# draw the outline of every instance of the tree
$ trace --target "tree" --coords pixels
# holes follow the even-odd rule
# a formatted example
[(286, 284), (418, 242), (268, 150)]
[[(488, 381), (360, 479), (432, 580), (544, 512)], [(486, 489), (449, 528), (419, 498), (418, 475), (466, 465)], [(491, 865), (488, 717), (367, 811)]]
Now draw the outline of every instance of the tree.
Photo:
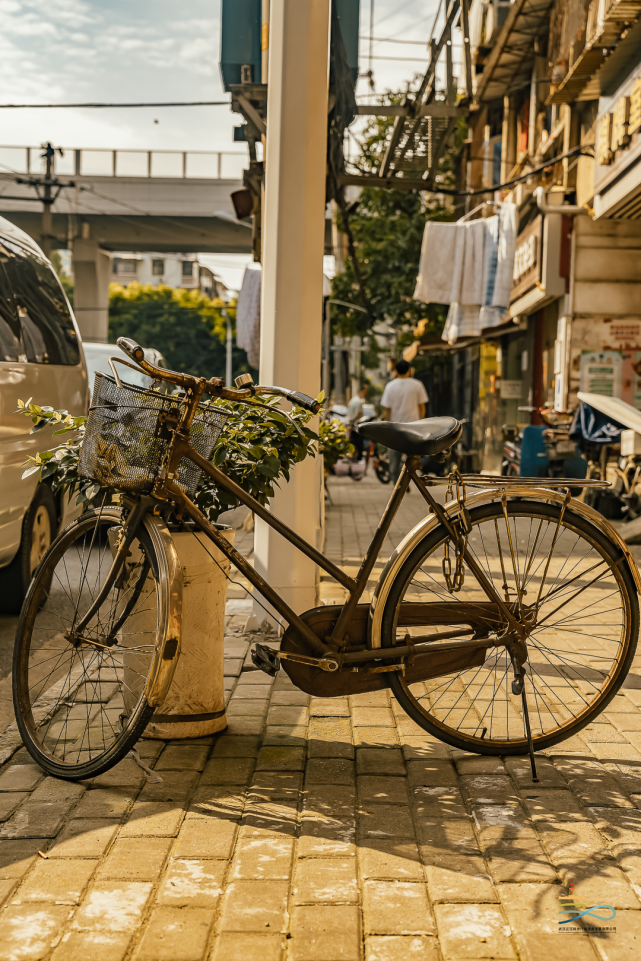
[[(450, 221), (453, 217), (452, 207), (444, 204), (435, 195), (424, 192), (365, 187), (347, 212), (363, 283), (365, 298), (374, 314), (374, 322), (386, 321), (398, 330), (401, 346), (404, 339), (409, 342), (413, 337), (411, 331), (421, 319), (426, 321), (425, 333), (441, 334), (448, 309), (442, 305), (424, 304), (412, 298), (418, 272), (422, 239), (426, 220)], [(394, 118), (380, 118), (371, 119), (363, 132), (356, 167), (361, 173), (372, 174), (378, 171)], [(332, 325), (338, 334), (367, 334), (372, 325), (372, 318), (360, 311), (335, 306), (332, 313)], [(346, 258), (344, 271), (335, 276), (332, 285), (333, 298), (360, 306), (364, 304), (351, 260)], [(445, 153), (439, 165), (436, 184), (453, 187), (455, 161), (465, 135), (465, 127), (463, 123), (456, 132), (453, 143)], [(405, 94), (388, 93), (381, 98), (382, 104), (400, 103)], [(345, 233), (344, 219), (339, 211), (337, 226)]]
[(61, 256), (58, 250), (53, 250), (49, 258), (52, 265), (61, 282), (63, 288), (72, 307), (74, 303), (74, 282), (71, 276), (64, 270)]
[[(209, 377), (215, 376), (224, 377), (226, 357), (226, 319), (223, 315), (224, 302), (218, 298), (210, 299), (200, 291), (177, 289), (163, 285), (156, 286), (133, 283), (125, 287), (115, 284), (110, 284), (109, 321), (109, 339), (114, 342), (120, 336), (130, 337), (145, 347), (154, 347), (162, 353), (171, 369)], [(250, 371), (245, 351), (234, 346), (232, 354), (232, 377)], [(235, 301), (228, 308), (233, 323), (235, 319)]]

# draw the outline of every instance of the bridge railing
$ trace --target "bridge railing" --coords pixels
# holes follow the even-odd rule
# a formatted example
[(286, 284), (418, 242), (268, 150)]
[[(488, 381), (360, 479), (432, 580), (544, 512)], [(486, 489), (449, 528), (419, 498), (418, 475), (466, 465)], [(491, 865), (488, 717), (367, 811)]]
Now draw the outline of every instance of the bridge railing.
[[(248, 166), (247, 152), (205, 151), (131, 150), (80, 149), (63, 148), (63, 156), (55, 155), (55, 175), (64, 176), (137, 177), (191, 179), (219, 179), (238, 180), (242, 178), (242, 170)], [(0, 173), (42, 174), (46, 171), (41, 147), (0, 146)]]

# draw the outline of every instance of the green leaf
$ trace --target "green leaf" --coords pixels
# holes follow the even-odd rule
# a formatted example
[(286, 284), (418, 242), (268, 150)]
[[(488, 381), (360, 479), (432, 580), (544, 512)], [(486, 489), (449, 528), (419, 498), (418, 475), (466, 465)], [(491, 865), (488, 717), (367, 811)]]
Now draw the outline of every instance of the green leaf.
[(28, 468), (23, 472), (22, 477), (23, 480), (33, 475), (41, 470), (41, 465), (37, 464)]

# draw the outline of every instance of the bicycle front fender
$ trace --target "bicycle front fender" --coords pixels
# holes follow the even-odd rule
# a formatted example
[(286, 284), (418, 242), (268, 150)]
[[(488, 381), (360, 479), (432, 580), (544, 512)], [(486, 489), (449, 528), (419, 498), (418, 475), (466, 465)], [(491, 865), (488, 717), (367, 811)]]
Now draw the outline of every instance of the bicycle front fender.
[(146, 513), (143, 522), (153, 544), (158, 559), (159, 601), (161, 607), (159, 620), (160, 628), (155, 651), (154, 662), (148, 676), (145, 693), (149, 705), (156, 707), (162, 703), (167, 695), (176, 669), (181, 650), (182, 597), (183, 585), (182, 570), (172, 536), (163, 518)]
[[(374, 592), (370, 606), (368, 632), (368, 645), (371, 650), (381, 648), (381, 628), (384, 609), (395, 578), (408, 557), (420, 541), (439, 525), (437, 516), (431, 513), (412, 529), (396, 548), (383, 568)], [(565, 499), (565, 494), (551, 488), (512, 486), (508, 482), (503, 486), (483, 489), (466, 498), (465, 505), (468, 509), (501, 499), (504, 490), (508, 495), (532, 500), (553, 501), (561, 505)], [(641, 576), (628, 546), (609, 522), (593, 508), (573, 498), (568, 508), (589, 520), (621, 550), (637, 589), (641, 594)], [(458, 514), (459, 506), (456, 500), (442, 506), (449, 516), (454, 517)]]

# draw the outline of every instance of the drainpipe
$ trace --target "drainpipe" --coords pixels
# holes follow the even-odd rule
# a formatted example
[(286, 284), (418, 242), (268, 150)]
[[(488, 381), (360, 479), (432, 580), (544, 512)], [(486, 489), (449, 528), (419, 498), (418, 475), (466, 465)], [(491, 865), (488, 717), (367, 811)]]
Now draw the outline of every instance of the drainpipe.
[(545, 214), (561, 214), (570, 216), (579, 215), (592, 215), (587, 205), (583, 206), (559, 204), (561, 205), (552, 205), (547, 203), (547, 191), (543, 186), (539, 186), (534, 191), (534, 196), (539, 210)]

